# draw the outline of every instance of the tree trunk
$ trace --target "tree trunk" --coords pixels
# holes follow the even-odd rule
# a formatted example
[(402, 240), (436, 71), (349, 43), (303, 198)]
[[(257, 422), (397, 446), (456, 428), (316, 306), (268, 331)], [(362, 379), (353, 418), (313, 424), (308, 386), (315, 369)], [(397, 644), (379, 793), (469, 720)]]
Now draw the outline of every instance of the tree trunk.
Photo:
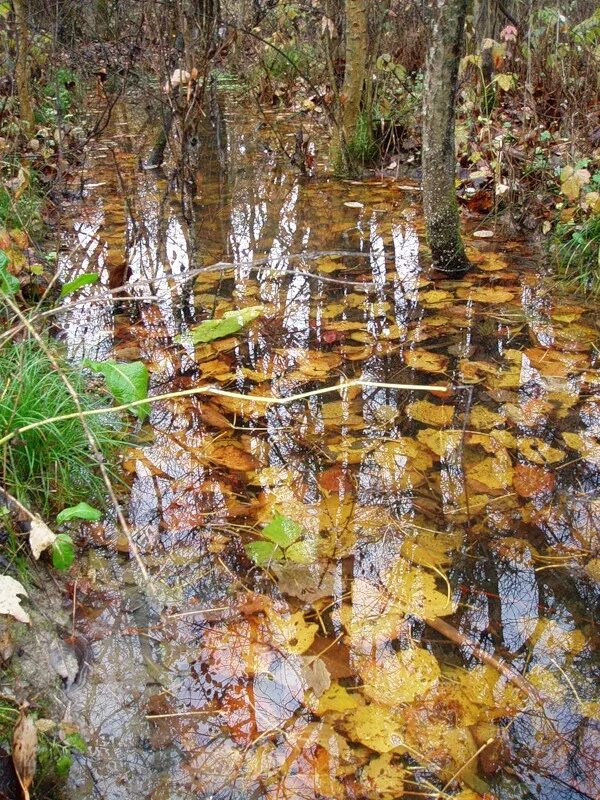
[(345, 71), (342, 92), (342, 117), (343, 133), (346, 145), (350, 146), (353, 142), (360, 113), (366, 74), (368, 47), (368, 0), (346, 0), (346, 48)]
[(17, 49), (15, 67), (15, 79), (18, 94), (20, 119), (25, 126), (29, 135), (32, 131), (34, 123), (30, 92), (30, 74), (28, 60), (29, 41), (28, 30), (27, 10), (23, 0), (13, 0), (13, 7), (16, 25)]
[(467, 0), (424, 0), (424, 5), (428, 36), (424, 90), (422, 166), (423, 174), (423, 198), (427, 238), (435, 268), (446, 273), (456, 275), (465, 274), (469, 266), (460, 234), (460, 220), (455, 188), (455, 106), (459, 64), (463, 45)]

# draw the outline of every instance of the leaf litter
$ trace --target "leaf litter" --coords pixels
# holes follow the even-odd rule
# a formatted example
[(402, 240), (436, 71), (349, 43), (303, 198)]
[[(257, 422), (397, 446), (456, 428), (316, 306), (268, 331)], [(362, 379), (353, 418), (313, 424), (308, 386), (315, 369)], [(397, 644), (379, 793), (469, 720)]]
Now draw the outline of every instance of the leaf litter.
[[(140, 642), (153, 641), (150, 659), (160, 663), (164, 684), (147, 690), (137, 705), (140, 719), (158, 706), (163, 716), (149, 721), (149, 742), (175, 742), (182, 785), (203, 794), (225, 795), (232, 786), (244, 796), (271, 798), (395, 798), (415, 794), (462, 799), (526, 797), (525, 772), (545, 781), (571, 781), (570, 763), (579, 764), (578, 790), (595, 796), (599, 753), (592, 649), (596, 634), (586, 604), (597, 589), (600, 529), (592, 491), (599, 477), (598, 424), (588, 399), (598, 392), (598, 332), (593, 309), (559, 296), (515, 255), (472, 246), (479, 269), (460, 281), (429, 282), (406, 260), (412, 227), (401, 211), (371, 221), (371, 246), (381, 231), (385, 280), (374, 293), (335, 283), (334, 277), (371, 283), (382, 272), (379, 257), (325, 256), (284, 272), (203, 272), (194, 286), (201, 323), (189, 327), (141, 306), (147, 338), (132, 326), (149, 369), (151, 394), (214, 382), (245, 397), (177, 398), (154, 404), (149, 439), (125, 453), (124, 470), (131, 485), (130, 513), (144, 560), (162, 587), (162, 614), (141, 627)], [(384, 206), (391, 187), (364, 183), (349, 202), (338, 184), (301, 186), (302, 204), (311, 211), (311, 249), (360, 251), (359, 232), (345, 224), (349, 203), (366, 218), (370, 208)], [(253, 403), (252, 396), (287, 396), (359, 377), (377, 382), (462, 384), (449, 395), (364, 387), (278, 406)], [(94, 568), (81, 575), (82, 624), (100, 639), (111, 617)], [(265, 245), (300, 221), (274, 182), (261, 185), (281, 214), (263, 234)], [(91, 359), (117, 397), (124, 370)], [(522, 674), (543, 700), (537, 703), (510, 674)], [(208, 241), (218, 221), (207, 217), (202, 223)], [(570, 737), (561, 720), (580, 731), (580, 741)], [(455, 632), (444, 638), (442, 620)]]

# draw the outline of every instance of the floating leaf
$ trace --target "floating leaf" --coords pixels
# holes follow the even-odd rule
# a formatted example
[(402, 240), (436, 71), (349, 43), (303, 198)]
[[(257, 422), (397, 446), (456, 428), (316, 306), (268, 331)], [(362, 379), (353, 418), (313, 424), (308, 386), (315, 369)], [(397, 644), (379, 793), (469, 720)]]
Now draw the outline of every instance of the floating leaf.
[(237, 332), (264, 313), (264, 306), (251, 306), (243, 309), (228, 311), (221, 318), (207, 320), (194, 327), (187, 333), (176, 337), (175, 341), (182, 343), (189, 340), (194, 344), (209, 342), (232, 335)]
[(61, 289), (60, 296), (64, 297), (83, 287), (83, 286), (95, 284), (101, 279), (98, 273), (86, 273), (79, 276), (73, 280), (64, 284)]
[(518, 441), (518, 449), (529, 461), (540, 465), (557, 463), (565, 458), (565, 453), (557, 448), (551, 446), (538, 437), (529, 437)]
[(12, 615), (16, 620), (25, 623), (30, 623), (30, 617), (21, 606), (19, 596), (27, 596), (27, 593), (21, 583), (9, 576), (0, 576), (0, 614)]
[(91, 506), (85, 502), (80, 502), (79, 504), (64, 509), (57, 515), (56, 520), (59, 524), (75, 519), (79, 519), (91, 521), (96, 521), (100, 519), (102, 515), (101, 511)]
[[(83, 366), (104, 375), (109, 390), (119, 405), (124, 405), (147, 398), (149, 377), (147, 367), (141, 362), (122, 363), (114, 361), (105, 361), (101, 362), (84, 359)], [(131, 410), (142, 421), (149, 415), (150, 404), (142, 404)]]
[(75, 557), (75, 550), (72, 538), (67, 534), (61, 533), (57, 535), (52, 547), (52, 562), (54, 567), (59, 570), (65, 570), (70, 568), (74, 561)]

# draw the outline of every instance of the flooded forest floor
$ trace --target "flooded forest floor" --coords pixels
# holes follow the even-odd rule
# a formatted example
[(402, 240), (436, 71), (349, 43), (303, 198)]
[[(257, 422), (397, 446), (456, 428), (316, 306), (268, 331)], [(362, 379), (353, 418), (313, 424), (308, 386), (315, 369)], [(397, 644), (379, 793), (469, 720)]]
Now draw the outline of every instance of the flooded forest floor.
[[(598, 797), (600, 757), (597, 640), (600, 509), (600, 338), (597, 309), (553, 286), (540, 254), (522, 242), (466, 237), (474, 268), (464, 280), (431, 281), (426, 273), (419, 191), (413, 183), (372, 177), (360, 182), (300, 178), (269, 145), (270, 129), (225, 96), (218, 125), (199, 133), (196, 201), (184, 204), (165, 171), (139, 169), (153, 139), (136, 98), (115, 107), (111, 124), (88, 156), (84, 200), (72, 202), (60, 259), (61, 281), (97, 270), (102, 280), (65, 299), (57, 330), (72, 359), (144, 360), (150, 371), (153, 396), (209, 384), (248, 397), (195, 395), (154, 402), (146, 422), (133, 428), (116, 483), (150, 581), (145, 583), (111, 519), (83, 526), (74, 592), (77, 633), (88, 641), (94, 658), (88, 676), (65, 692), (65, 704), (89, 745), (71, 770), (68, 798), (117, 800), (284, 800), (438, 797), (567, 800)], [(194, 345), (188, 332), (205, 319), (257, 305), (259, 317), (232, 335)], [(360, 379), (373, 383), (275, 405), (268, 401)], [(269, 115), (286, 135), (286, 118)], [(400, 384), (431, 386), (433, 390), (397, 388)]]

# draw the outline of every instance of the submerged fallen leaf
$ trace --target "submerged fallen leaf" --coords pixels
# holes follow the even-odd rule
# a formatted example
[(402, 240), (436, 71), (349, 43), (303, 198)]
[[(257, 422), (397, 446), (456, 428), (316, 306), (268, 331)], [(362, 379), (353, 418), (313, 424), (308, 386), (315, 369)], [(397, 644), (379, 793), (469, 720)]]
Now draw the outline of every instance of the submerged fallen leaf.
[(448, 363), (448, 358), (444, 356), (424, 350), (417, 349), (404, 352), (404, 361), (408, 367), (421, 371), (435, 373), (444, 372)]
[(378, 798), (383, 798), (387, 800), (397, 800), (404, 795), (404, 780), (407, 772), (404, 767), (392, 753), (384, 753), (371, 760), (362, 770), (361, 777), (368, 791)]
[(442, 673), (435, 657), (425, 649), (418, 647), (412, 647), (395, 652), (391, 649), (385, 655), (366, 662), (360, 670), (364, 683), (364, 693), (378, 703), (394, 707), (400, 704), (412, 702), (415, 698), (423, 695), (437, 683)]
[(399, 610), (403, 613), (425, 618), (430, 618), (452, 614), (457, 606), (450, 597), (438, 590), (436, 586), (436, 579), (433, 574), (411, 564), (403, 558), (399, 558), (393, 566), (384, 574), (383, 579), (386, 588), (390, 595), (395, 601)]
[(395, 719), (391, 713), (389, 707), (372, 703), (368, 705), (361, 705), (350, 714), (348, 725), (350, 738), (379, 753), (388, 753), (403, 744), (402, 727), (400, 721)]
[(516, 493), (523, 497), (534, 497), (541, 493), (554, 491), (556, 481), (553, 473), (538, 466), (521, 464), (517, 464), (514, 469), (514, 474), (513, 483)]
[(267, 615), (269, 628), (273, 636), (273, 642), (278, 646), (291, 653), (302, 654), (311, 647), (319, 626), (314, 623), (307, 623), (301, 611), (296, 612), (287, 616), (283, 616), (274, 611), (269, 611)]
[(562, 461), (565, 457), (565, 453), (557, 448), (552, 447), (541, 439), (536, 437), (531, 437), (518, 440), (518, 451), (530, 461), (540, 465), (556, 463)]
[(444, 427), (450, 425), (454, 416), (454, 408), (450, 406), (435, 404), (427, 400), (419, 400), (411, 403), (407, 406), (407, 413), (411, 418), (429, 425), (440, 427)]

